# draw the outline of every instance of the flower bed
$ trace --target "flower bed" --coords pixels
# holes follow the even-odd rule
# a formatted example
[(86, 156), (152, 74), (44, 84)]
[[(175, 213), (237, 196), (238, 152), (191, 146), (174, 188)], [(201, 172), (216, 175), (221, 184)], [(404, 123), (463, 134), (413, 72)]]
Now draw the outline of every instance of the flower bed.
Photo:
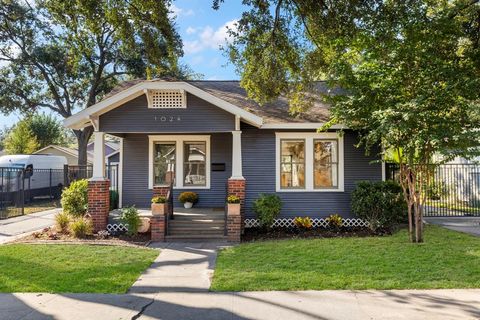
[(256, 227), (246, 228), (242, 237), (242, 241), (247, 242), (261, 240), (286, 239), (303, 238), (322, 238), (345, 237), (363, 237), (387, 235), (391, 234), (391, 230), (379, 230), (375, 232), (365, 227), (359, 227), (341, 228), (336, 230), (325, 228), (315, 228), (308, 230), (303, 230), (296, 228), (275, 227), (268, 230)]
[(125, 245), (146, 246), (150, 241), (150, 234), (146, 233), (142, 234), (140, 233), (130, 236), (124, 233), (113, 234), (103, 231), (95, 234), (87, 235), (84, 239), (75, 238), (72, 234), (64, 232), (58, 232), (53, 226), (20, 238), (14, 242), (21, 243), (79, 243), (92, 244), (115, 245)]

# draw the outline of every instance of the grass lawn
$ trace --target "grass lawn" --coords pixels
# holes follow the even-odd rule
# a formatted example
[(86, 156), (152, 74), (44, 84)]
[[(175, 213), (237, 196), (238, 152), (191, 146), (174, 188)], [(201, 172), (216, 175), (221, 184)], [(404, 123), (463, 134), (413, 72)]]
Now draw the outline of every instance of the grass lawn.
[(87, 245), (43, 245), (14, 244), (0, 246), (0, 292), (17, 292), (82, 293), (125, 293), (144, 270), (151, 264), (158, 254), (157, 250), (130, 247)]
[(360, 238), (341, 238), (268, 241), (244, 244), (221, 251), (218, 257), (211, 290), (220, 291), (275, 290), (371, 289), (480, 288), (480, 238), (434, 226), (427, 226), (425, 230), (425, 243), (417, 245), (408, 242), (407, 230), (403, 230), (391, 236)]

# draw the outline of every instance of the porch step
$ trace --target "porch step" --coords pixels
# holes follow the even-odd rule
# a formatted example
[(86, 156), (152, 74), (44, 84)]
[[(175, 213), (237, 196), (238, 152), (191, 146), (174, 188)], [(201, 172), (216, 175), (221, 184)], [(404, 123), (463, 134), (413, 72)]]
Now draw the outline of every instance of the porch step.
[(224, 220), (210, 221), (201, 221), (173, 220), (169, 220), (169, 225), (174, 226), (190, 226), (209, 227), (224, 226), (225, 221)]
[(185, 225), (169, 224), (168, 226), (170, 227), (169, 230), (175, 230), (182, 231), (182, 230), (186, 231), (205, 230), (222, 230), (225, 228), (225, 224), (219, 225), (212, 225), (214, 226), (209, 225), (205, 225), (189, 224)]
[(174, 211), (174, 219), (170, 219), (168, 222), (168, 234), (165, 239), (168, 241), (220, 241), (226, 240), (224, 235), (225, 221), (225, 215), (223, 210), (219, 211), (198, 208), (198, 209), (183, 210), (183, 209)]
[(189, 235), (169, 235), (165, 237), (166, 241), (190, 242), (221, 241), (226, 241), (228, 238), (222, 234), (223, 235), (195, 235), (191, 234)]

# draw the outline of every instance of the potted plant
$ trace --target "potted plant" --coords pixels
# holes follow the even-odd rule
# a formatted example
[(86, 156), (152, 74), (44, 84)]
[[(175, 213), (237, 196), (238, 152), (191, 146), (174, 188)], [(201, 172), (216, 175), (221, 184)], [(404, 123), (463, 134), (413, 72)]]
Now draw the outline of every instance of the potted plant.
[(193, 192), (183, 192), (179, 195), (178, 200), (182, 203), (183, 203), (185, 208), (192, 208), (193, 204), (194, 204), (198, 201), (198, 197), (197, 193)]
[(228, 207), (227, 211), (228, 215), (240, 215), (240, 199), (238, 196), (234, 195), (229, 195), (227, 199), (227, 207)]
[(167, 200), (165, 196), (154, 196), (151, 200), (151, 205), (152, 215), (157, 216), (161, 216), (166, 214), (167, 208), (167, 203), (166, 205)]

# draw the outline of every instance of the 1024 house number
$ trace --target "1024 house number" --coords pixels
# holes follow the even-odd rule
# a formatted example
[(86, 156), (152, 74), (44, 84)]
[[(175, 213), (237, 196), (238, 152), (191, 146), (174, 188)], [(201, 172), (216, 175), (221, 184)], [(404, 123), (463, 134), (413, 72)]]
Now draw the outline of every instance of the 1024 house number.
[(166, 122), (177, 122), (181, 121), (181, 117), (179, 116), (155, 116), (155, 121)]

